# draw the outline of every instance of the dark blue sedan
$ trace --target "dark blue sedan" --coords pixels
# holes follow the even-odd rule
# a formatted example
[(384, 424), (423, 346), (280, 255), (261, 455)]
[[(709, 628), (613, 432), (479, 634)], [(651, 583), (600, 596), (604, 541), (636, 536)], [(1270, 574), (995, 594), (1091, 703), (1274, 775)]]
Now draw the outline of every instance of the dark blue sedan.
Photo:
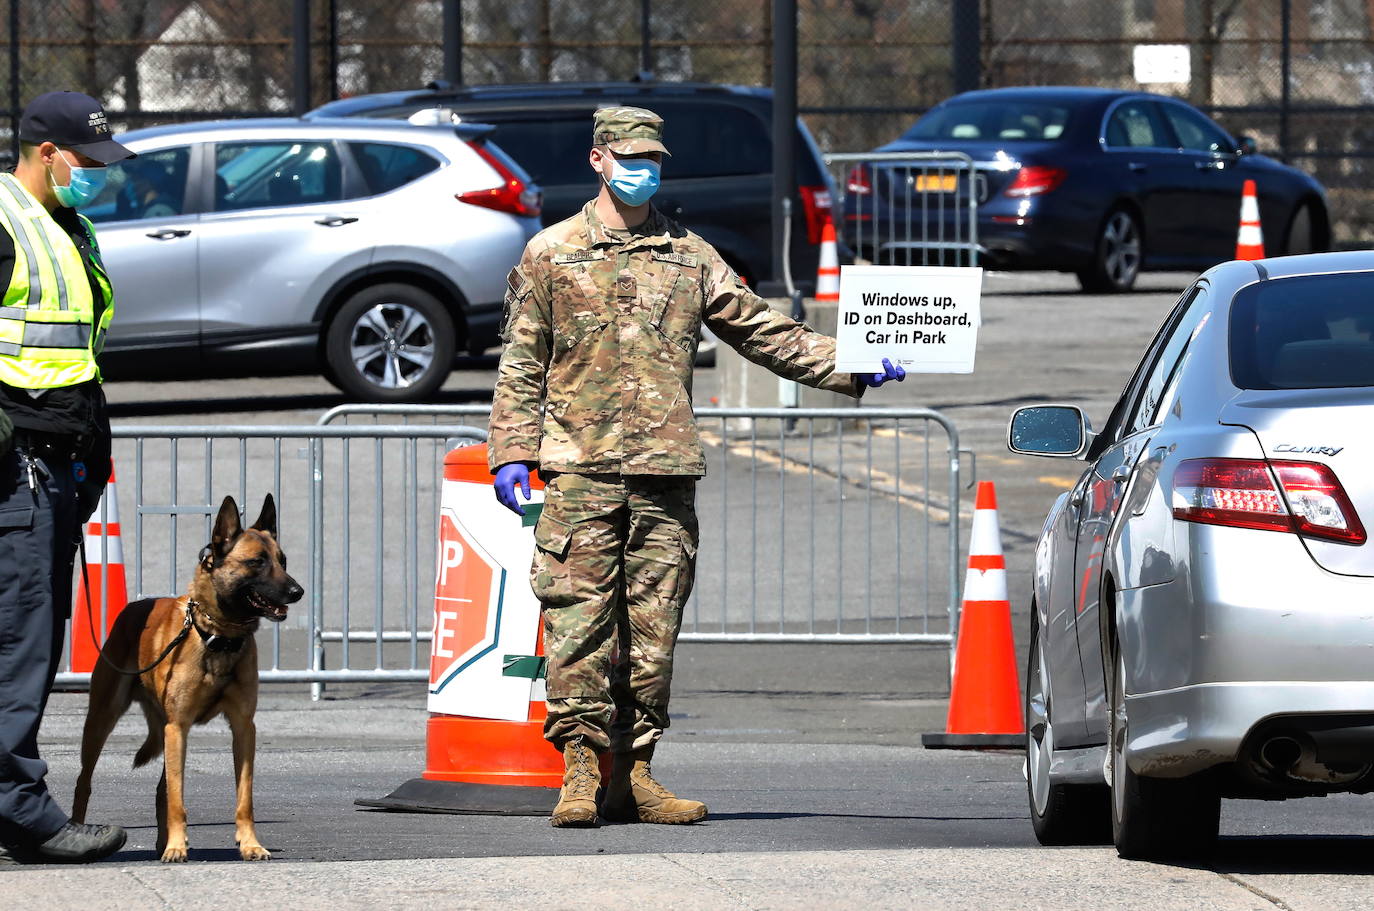
[[(965, 153), (974, 160), (979, 263), (992, 268), (1052, 270), (1076, 273), (1084, 290), (1111, 292), (1130, 290), (1141, 270), (1201, 270), (1234, 257), (1243, 183), (1256, 181), (1267, 256), (1329, 250), (1330, 232), (1324, 189), (1313, 177), (1255, 152), (1254, 140), (1233, 137), (1196, 109), (1176, 99), (1145, 93), (1083, 88), (1029, 87), (976, 91), (955, 96), (929, 111), (899, 139), (874, 151), (881, 153), (945, 151)], [(901, 178), (888, 161), (855, 166), (846, 180), (846, 235), (863, 257), (879, 262), (924, 262), (919, 244), (884, 244), (882, 238), (910, 236), (911, 224), (925, 222), (924, 238), (936, 238), (959, 217), (958, 206), (937, 206), (935, 197), (967, 192), (967, 178)]]

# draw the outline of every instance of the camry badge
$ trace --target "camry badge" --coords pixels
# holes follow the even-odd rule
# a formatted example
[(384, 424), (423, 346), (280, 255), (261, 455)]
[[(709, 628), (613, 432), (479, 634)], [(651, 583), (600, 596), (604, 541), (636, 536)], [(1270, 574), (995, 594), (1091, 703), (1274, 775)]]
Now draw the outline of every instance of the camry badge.
[(1334, 457), (1342, 451), (1344, 447), (1316, 446), (1301, 446), (1293, 444), (1280, 444), (1275, 447), (1277, 452), (1286, 453), (1308, 453), (1321, 454), (1330, 457)]

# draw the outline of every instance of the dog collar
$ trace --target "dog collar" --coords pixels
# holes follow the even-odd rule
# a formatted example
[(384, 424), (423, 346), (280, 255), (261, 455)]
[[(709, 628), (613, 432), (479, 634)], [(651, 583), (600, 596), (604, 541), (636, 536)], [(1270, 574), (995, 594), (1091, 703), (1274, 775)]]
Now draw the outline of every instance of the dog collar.
[(240, 651), (247, 637), (228, 637), (211, 633), (203, 629), (194, 619), (194, 609), (198, 604), (193, 600), (189, 600), (187, 607), (187, 614), (192, 626), (200, 637), (206, 649), (212, 652), (221, 652), (236, 653)]

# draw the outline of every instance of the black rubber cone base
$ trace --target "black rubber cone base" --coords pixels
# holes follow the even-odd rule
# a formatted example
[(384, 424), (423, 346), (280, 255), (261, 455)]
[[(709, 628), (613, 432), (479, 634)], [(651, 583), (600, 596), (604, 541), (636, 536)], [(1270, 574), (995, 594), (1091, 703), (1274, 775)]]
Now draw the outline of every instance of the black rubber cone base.
[(416, 778), (404, 783), (383, 799), (355, 799), (356, 806), (403, 812), (447, 814), (534, 816), (549, 816), (558, 800), (559, 789), (553, 788), (447, 782)]
[(927, 749), (1019, 749), (1024, 748), (1026, 741), (1025, 733), (1013, 734), (964, 734), (926, 733), (921, 736), (922, 746)]

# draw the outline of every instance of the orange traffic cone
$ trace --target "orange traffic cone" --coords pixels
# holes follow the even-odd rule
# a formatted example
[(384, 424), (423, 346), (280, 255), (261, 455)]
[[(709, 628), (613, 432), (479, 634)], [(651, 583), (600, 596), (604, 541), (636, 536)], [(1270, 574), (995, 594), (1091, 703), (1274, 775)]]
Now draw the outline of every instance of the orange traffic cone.
[(840, 288), (840, 271), (838, 258), (837, 239), (833, 222), (828, 215), (823, 226), (815, 295), (815, 301), (838, 303)]
[[(76, 602), (72, 617), (71, 656), (71, 671), (85, 674), (93, 670), (104, 639), (128, 601), (125, 571), (118, 514), (115, 471), (112, 460), (110, 476), (100, 503), (85, 529), (86, 576), (90, 582), (89, 603), (84, 579), (77, 582)], [(101, 642), (92, 640), (92, 628), (100, 630)]]
[(924, 734), (921, 741), (926, 748), (1015, 748), (1024, 744), (1024, 722), (1012, 634), (1011, 620), (994, 485), (987, 480), (979, 484), (975, 508), (946, 732), (942, 734)]
[[(492, 495), (485, 443), (453, 450), (445, 456), (440, 518), (425, 767), (421, 777), (406, 781), (383, 799), (357, 799), (356, 805), (394, 810), (467, 814), (548, 815), (556, 804), (565, 769), (562, 753), (542, 737), (546, 711), (545, 661), (539, 607), (528, 584), (528, 567), (534, 551), (533, 526), (542, 508), (541, 495), (526, 505), (523, 522), (505, 510)], [(531, 472), (531, 492), (542, 492), (545, 484)], [(603, 780), (610, 774), (610, 755), (603, 756)]]
[(1261, 259), (1265, 256), (1255, 180), (1247, 179), (1243, 185), (1240, 219), (1235, 259), (1248, 261)]

